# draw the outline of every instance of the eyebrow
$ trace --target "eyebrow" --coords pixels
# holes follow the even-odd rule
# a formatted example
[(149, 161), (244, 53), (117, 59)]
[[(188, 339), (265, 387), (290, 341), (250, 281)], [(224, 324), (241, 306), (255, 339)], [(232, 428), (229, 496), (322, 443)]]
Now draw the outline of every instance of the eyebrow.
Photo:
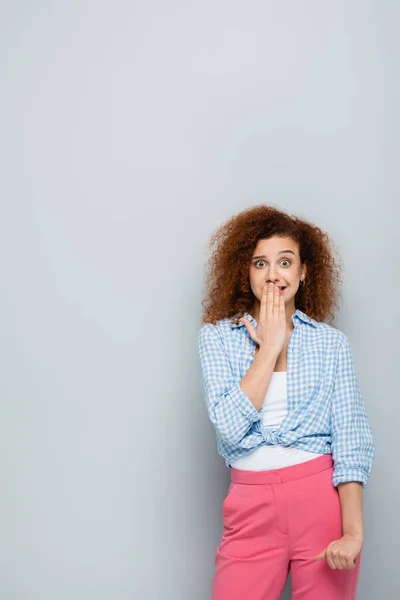
[[(289, 249), (285, 249), (287, 250), (283, 250), (277, 253), (279, 254), (286, 253), (290, 253), (294, 255), (295, 257), (295, 252)], [(263, 259), (267, 257), (264, 255), (259, 255), (257, 256), (253, 256), (252, 260), (257, 259), (263, 258)]]

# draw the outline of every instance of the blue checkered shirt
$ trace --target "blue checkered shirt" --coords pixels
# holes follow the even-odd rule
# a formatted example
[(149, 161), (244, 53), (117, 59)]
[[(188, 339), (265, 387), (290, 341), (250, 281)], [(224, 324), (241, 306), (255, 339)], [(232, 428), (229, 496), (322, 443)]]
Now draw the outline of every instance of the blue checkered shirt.
[[(347, 336), (340, 330), (320, 321), (316, 321), (298, 309), (291, 315), (294, 328), (289, 339), (287, 354), (287, 391), (288, 413), (278, 427), (265, 426), (262, 422), (265, 405), (258, 411), (239, 384), (254, 359), (256, 345), (242, 322), (235, 324), (228, 318), (217, 321), (216, 325), (204, 323), (198, 332), (199, 368), (201, 384), (209, 416), (217, 434), (217, 449), (229, 468), (232, 461), (252, 451), (263, 444), (278, 444), (290, 446), (317, 453), (332, 454), (334, 465), (332, 482), (335, 487), (341, 482), (358, 481), (366, 484), (371, 470), (375, 447)], [(243, 315), (257, 328), (257, 322), (249, 313)]]

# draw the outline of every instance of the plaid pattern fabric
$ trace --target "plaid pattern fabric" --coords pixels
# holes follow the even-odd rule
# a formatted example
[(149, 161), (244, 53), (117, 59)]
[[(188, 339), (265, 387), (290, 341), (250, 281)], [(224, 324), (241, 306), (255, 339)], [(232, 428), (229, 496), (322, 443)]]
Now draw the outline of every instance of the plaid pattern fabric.
[[(204, 323), (198, 332), (199, 370), (201, 384), (209, 416), (217, 434), (217, 449), (229, 468), (231, 462), (263, 444), (280, 444), (299, 448), (316, 453), (331, 453), (334, 461), (333, 486), (342, 482), (357, 481), (366, 484), (371, 470), (375, 447), (347, 336), (341, 331), (323, 322), (316, 321), (298, 309), (291, 315), (294, 328), (289, 341), (287, 355), (287, 391), (288, 413), (278, 428), (264, 426), (262, 422), (265, 406), (258, 412), (239, 384), (254, 359), (256, 346), (243, 323), (234, 324), (231, 319), (220, 319), (216, 325)], [(246, 312), (245, 317), (257, 328), (257, 321)]]

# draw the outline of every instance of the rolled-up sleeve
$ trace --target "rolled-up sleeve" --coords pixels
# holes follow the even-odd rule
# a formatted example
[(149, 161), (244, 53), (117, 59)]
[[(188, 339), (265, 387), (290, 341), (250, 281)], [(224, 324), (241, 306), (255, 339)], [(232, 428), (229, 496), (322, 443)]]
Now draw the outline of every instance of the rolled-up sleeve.
[(354, 365), (350, 346), (347, 336), (342, 333), (343, 338), (339, 351), (339, 356), (332, 397), (331, 412), (331, 448), (334, 467), (332, 482), (335, 487), (340, 483), (354, 481), (360, 482), (365, 486), (368, 480), (372, 465), (375, 448), (372, 433)]
[(261, 419), (262, 411), (257, 411), (250, 399), (241, 388), (239, 381), (235, 381), (231, 365), (224, 347), (222, 338), (217, 326), (206, 322), (201, 328), (198, 335), (199, 364), (201, 384), (207, 407), (209, 417), (219, 435), (230, 444), (239, 444), (251, 427), (253, 423)]

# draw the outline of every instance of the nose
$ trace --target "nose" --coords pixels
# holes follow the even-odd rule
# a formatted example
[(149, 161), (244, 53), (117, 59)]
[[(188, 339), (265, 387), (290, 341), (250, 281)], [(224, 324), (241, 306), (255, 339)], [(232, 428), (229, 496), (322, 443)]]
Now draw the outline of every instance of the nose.
[(266, 281), (267, 284), (271, 282), (275, 284), (277, 283), (279, 279), (275, 274), (271, 268), (268, 274), (268, 278), (267, 276)]

